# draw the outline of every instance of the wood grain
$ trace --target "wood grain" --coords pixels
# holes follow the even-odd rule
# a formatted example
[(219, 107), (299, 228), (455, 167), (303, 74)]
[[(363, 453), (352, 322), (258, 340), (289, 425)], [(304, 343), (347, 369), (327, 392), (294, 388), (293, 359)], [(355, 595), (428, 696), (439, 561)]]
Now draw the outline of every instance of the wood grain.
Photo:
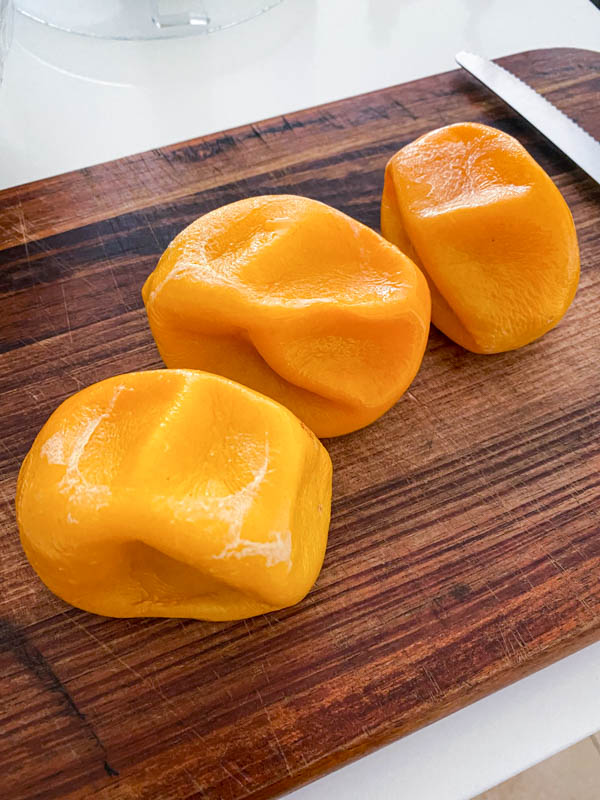
[[(4, 797), (121, 800), (137, 798), (228, 800), (270, 798), (470, 702), (600, 637), (599, 444), (600, 188), (464, 73), (452, 72), (13, 189), (0, 193), (0, 390), (3, 431), (0, 441), (0, 507), (2, 542), (0, 761)], [(461, 120), (481, 120), (516, 135), (554, 178), (574, 211), (582, 252), (582, 280), (576, 299), (565, 320), (543, 339), (518, 352), (486, 357), (469, 354), (433, 330), (421, 372), (403, 399), (381, 420), (361, 432), (327, 442), (334, 464), (334, 505), (329, 547), (322, 575), (306, 600), (290, 610), (222, 625), (185, 620), (111, 620), (75, 610), (49, 594), (28, 566), (18, 542), (12, 502), (18, 468), (40, 426), (59, 403), (78, 388), (116, 373), (161, 366), (141, 306), (140, 286), (173, 235), (200, 214), (223, 203), (259, 193), (292, 192), (318, 198), (377, 228), (384, 163), (399, 147), (431, 128)], [(600, 55), (584, 51), (548, 49), (501, 59), (592, 132), (600, 136)]]

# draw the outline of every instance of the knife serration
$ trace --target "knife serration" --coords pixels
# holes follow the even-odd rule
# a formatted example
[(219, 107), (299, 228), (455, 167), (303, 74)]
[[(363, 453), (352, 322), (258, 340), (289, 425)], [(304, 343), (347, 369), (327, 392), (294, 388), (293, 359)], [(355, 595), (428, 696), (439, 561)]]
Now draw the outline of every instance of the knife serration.
[(455, 55), (457, 63), (489, 89), (532, 125), (598, 183), (600, 184), (600, 143), (574, 121), (522, 80), (503, 67), (489, 60), (472, 53), (461, 51)]

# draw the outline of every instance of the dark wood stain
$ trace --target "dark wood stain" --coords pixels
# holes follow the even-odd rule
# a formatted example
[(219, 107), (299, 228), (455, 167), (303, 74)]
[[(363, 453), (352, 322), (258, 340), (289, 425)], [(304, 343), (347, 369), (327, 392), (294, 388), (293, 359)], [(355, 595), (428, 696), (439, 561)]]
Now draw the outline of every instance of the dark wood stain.
[(79, 709), (67, 689), (56, 675), (40, 651), (29, 642), (24, 632), (5, 620), (0, 619), (0, 651), (10, 651), (17, 661), (46, 687), (50, 691), (57, 693), (62, 698), (66, 713), (72, 715), (81, 723), (82, 727), (97, 745), (102, 757), (102, 764), (107, 774), (112, 777), (117, 776), (119, 773), (111, 767), (106, 759), (106, 751), (103, 744), (85, 716)]
[[(270, 798), (442, 716), (600, 638), (599, 336), (600, 189), (565, 157), (465, 74), (452, 72), (0, 192), (0, 394), (3, 428), (0, 442), (1, 612), (0, 660), (3, 682), (0, 728), (3, 796), (55, 800), (136, 798), (233, 800)], [(333, 517), (325, 567), (312, 593), (297, 607), (250, 620), (221, 624), (182, 620), (120, 620), (100, 618), (68, 607), (45, 589), (27, 563), (18, 542), (13, 503), (18, 468), (40, 426), (66, 395), (114, 373), (161, 367), (143, 312), (139, 289), (172, 236), (203, 212), (248, 195), (279, 192), (306, 194), (335, 206), (376, 228), (385, 162), (397, 148), (434, 127), (467, 119), (486, 122), (517, 136), (556, 181), (573, 211), (582, 248), (582, 280), (574, 305), (558, 328), (523, 350), (491, 357), (471, 355), (433, 329), (422, 369), (402, 401), (370, 428), (326, 443), (335, 463)], [(600, 54), (557, 48), (507, 57), (503, 62), (599, 137)]]

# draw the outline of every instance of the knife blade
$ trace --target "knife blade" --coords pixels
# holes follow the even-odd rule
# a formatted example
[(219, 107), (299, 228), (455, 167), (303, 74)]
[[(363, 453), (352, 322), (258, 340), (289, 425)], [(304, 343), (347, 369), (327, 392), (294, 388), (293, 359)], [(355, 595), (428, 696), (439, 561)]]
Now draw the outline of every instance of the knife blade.
[(532, 125), (600, 185), (600, 143), (565, 114), (531, 87), (506, 69), (491, 61), (472, 53), (461, 51), (454, 56), (458, 64), (483, 84)]

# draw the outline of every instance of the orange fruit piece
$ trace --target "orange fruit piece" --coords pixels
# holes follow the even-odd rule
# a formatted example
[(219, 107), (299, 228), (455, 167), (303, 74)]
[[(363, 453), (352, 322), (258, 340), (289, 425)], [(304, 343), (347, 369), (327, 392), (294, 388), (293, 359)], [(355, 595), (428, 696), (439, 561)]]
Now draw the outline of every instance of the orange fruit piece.
[(244, 618), (295, 604), (309, 592), (321, 569), (328, 535), (331, 498), (331, 461), (323, 445), (289, 410), (267, 398), (219, 376), (193, 371), (161, 370), (120, 375), (88, 387), (66, 400), (51, 416), (38, 435), (19, 472), (16, 506), (22, 545), (33, 568), (53, 592), (76, 607), (100, 614), (118, 617), (160, 616), (224, 620)]
[(143, 296), (152, 332), (165, 365), (206, 370), (234, 379), (285, 404), (319, 436), (342, 435), (373, 422), (396, 402), (410, 384), (420, 365), (428, 337), (430, 301), (426, 280), (413, 262), (378, 234), (335, 209), (308, 198), (284, 195), (248, 198), (217, 209), (196, 220), (174, 239), (143, 286)]
[(427, 275), (432, 297), (432, 322), (452, 340), (475, 353), (494, 353), (520, 348), (543, 335), (560, 321), (574, 298), (579, 276), (579, 253), (575, 228), (569, 208), (553, 181), (514, 138), (496, 129), (475, 123), (459, 123), (432, 131), (398, 151), (387, 164), (381, 209), (381, 227), (383, 235), (414, 259)]

